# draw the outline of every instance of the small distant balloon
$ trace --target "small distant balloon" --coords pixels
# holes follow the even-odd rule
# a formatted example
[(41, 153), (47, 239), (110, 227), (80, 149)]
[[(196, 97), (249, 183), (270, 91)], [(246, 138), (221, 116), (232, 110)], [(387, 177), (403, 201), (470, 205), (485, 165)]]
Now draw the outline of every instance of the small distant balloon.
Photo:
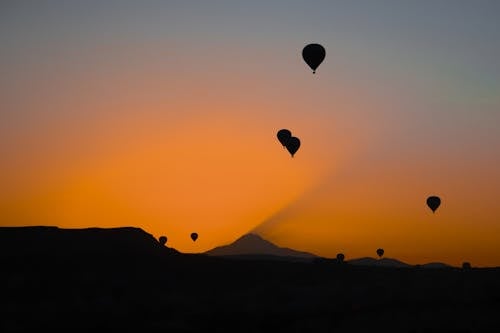
[(470, 262), (463, 262), (462, 267), (463, 270), (469, 270), (471, 269), (471, 265)]
[(441, 199), (437, 196), (429, 196), (426, 201), (426, 202), (428, 206), (432, 211), (434, 213), (441, 203)]
[(165, 236), (160, 236), (159, 238), (159, 242), (161, 245), (165, 245), (167, 242), (167, 237)]
[(381, 258), (384, 254), (384, 249), (380, 248), (376, 250), (377, 255)]
[(198, 234), (194, 232), (195, 233), (191, 233), (191, 239), (194, 241), (196, 241), (198, 237)]
[(343, 263), (345, 258), (344, 254), (342, 253), (338, 253), (336, 257), (338, 261), (338, 262)]
[(293, 137), (292, 135), (288, 141), (286, 148), (293, 158), (294, 155), (298, 150), (301, 144), (300, 140), (296, 137)]
[(304, 60), (307, 64), (313, 71), (313, 75), (314, 74), (316, 70), (323, 61), (325, 59), (326, 53), (326, 52), (323, 46), (319, 44), (308, 44), (303, 48), (302, 52), (302, 56)]
[(277, 132), (277, 136), (280, 143), (281, 143), (285, 148), (287, 144), (292, 135), (291, 133), (292, 132), (287, 129), (282, 129)]

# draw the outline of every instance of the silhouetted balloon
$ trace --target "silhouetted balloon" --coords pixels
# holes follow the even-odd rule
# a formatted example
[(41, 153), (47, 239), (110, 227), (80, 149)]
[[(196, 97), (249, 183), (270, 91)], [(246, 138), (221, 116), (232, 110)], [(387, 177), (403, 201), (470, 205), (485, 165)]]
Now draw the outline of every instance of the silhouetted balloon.
[(290, 131), (286, 129), (282, 129), (278, 131), (277, 134), (278, 139), (283, 146), (286, 146), (288, 142), (292, 135)]
[(196, 233), (191, 233), (191, 239), (194, 241), (196, 241), (198, 237), (198, 234)]
[(309, 66), (313, 71), (313, 75), (314, 74), (319, 65), (322, 63), (325, 58), (326, 54), (326, 52), (323, 46), (319, 44), (309, 44), (304, 47), (304, 48), (302, 52), (302, 56), (304, 60)]
[(342, 263), (344, 261), (345, 257), (343, 253), (339, 253), (339, 255), (338, 253), (336, 257), (338, 261), (338, 262)]
[(384, 253), (384, 249), (380, 248), (376, 250), (377, 255), (380, 257), (382, 257)]
[(470, 270), (471, 268), (471, 264), (468, 262), (464, 262), (462, 265), (463, 270)]
[(439, 207), (441, 203), (441, 199), (439, 197), (435, 196), (429, 196), (426, 201), (426, 202), (428, 206), (432, 211), (434, 213), (438, 207)]
[(167, 241), (167, 237), (165, 236), (160, 236), (159, 239), (159, 243), (163, 245), (165, 245)]
[(286, 146), (287, 149), (293, 158), (294, 155), (298, 150), (301, 144), (300, 140), (298, 138), (291, 136), (286, 145)]

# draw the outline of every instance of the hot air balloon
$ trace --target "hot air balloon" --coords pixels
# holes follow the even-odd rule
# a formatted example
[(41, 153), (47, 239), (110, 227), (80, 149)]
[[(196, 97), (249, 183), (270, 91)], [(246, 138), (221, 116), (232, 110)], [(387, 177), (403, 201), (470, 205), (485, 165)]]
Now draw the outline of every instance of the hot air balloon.
[(309, 44), (304, 47), (304, 48), (302, 52), (302, 56), (304, 60), (309, 66), (313, 71), (313, 75), (314, 74), (319, 65), (322, 63), (325, 58), (326, 52), (323, 46), (319, 44)]
[(381, 258), (382, 257), (384, 253), (384, 249), (380, 248), (376, 250), (377, 255)]
[(287, 149), (293, 158), (294, 155), (298, 150), (301, 144), (300, 140), (296, 137), (291, 136), (286, 145), (286, 149)]
[(196, 241), (198, 237), (198, 234), (194, 232), (192, 233), (191, 234), (191, 239), (194, 241)]
[(345, 258), (344, 254), (342, 253), (338, 253), (336, 257), (338, 262), (341, 263), (343, 263)]
[(159, 238), (159, 242), (161, 245), (165, 245), (167, 241), (167, 237), (165, 236), (160, 236)]
[(282, 129), (277, 132), (277, 136), (280, 143), (281, 143), (285, 148), (287, 144), (292, 135), (290, 131), (287, 129)]
[(470, 270), (471, 268), (471, 264), (468, 262), (463, 262), (462, 267), (463, 270)]
[(441, 203), (441, 199), (439, 197), (435, 196), (429, 196), (426, 201), (426, 202), (428, 206), (432, 211), (434, 213), (438, 207), (439, 207)]

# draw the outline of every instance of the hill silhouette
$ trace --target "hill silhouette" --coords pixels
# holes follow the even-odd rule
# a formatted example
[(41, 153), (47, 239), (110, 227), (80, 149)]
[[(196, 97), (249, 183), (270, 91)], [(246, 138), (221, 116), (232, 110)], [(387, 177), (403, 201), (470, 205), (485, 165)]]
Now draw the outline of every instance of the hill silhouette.
[(156, 255), (164, 253), (166, 248), (160, 244), (153, 236), (138, 228), (129, 227), (115, 228), (64, 229), (52, 226), (34, 226), (32, 227), (0, 227), (0, 256), (52, 256), (56, 257), (67, 256), (91, 256)]
[(365, 257), (361, 258), (357, 258), (346, 261), (349, 264), (357, 266), (366, 266), (385, 267), (404, 268), (408, 268), (433, 269), (450, 269), (454, 267), (444, 263), (438, 262), (434, 262), (416, 265), (412, 265), (393, 258), (384, 258), (378, 259), (371, 257)]
[(370, 257), (362, 257), (364, 258), (359, 258), (348, 260), (347, 263), (352, 265), (367, 266), (391, 267), (408, 268), (413, 266), (411, 265), (403, 262), (396, 259), (389, 258), (385, 258), (377, 259)]
[(229, 245), (221, 246), (205, 252), (205, 254), (212, 256), (236, 256), (242, 259), (259, 259), (281, 260), (312, 259), (317, 257), (316, 255), (306, 252), (299, 251), (283, 247), (279, 247), (256, 234), (246, 234)]
[(428, 263), (420, 265), (415, 265), (421, 268), (436, 269), (446, 269), (453, 268), (453, 266), (444, 263), (438, 262), (430, 262), (432, 263)]
[[(392, 265), (398, 260), (370, 258), (358, 264), (339, 264), (333, 259), (317, 258), (308, 261), (268, 260), (273, 255), (261, 254), (251, 260), (242, 260), (236, 255), (182, 254), (161, 246), (154, 237), (138, 228), (90, 229), (61, 229), (53, 227), (25, 227), (21, 228), (0, 228), (0, 259), (2, 271), (0, 275), (0, 310), (2, 314), (0, 332), (21, 332), (37, 330), (81, 332), (98, 331), (171, 332), (388, 332), (494, 332), (500, 325), (500, 268), (480, 268), (418, 269), (413, 266), (403, 268)], [(246, 235), (232, 244), (242, 251), (249, 245), (260, 245), (262, 250), (275, 249), (275, 245), (253, 235)], [(371, 266), (374, 261), (388, 265)], [(278, 254), (295, 253), (289, 249)]]

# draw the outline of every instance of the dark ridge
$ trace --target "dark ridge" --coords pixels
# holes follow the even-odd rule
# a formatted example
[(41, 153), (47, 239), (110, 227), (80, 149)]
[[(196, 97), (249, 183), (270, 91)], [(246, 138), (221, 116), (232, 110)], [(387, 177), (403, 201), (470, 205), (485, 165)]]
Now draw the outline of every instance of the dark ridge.
[(279, 261), (298, 262), (302, 262), (309, 263), (312, 259), (308, 257), (285, 256), (281, 256), (265, 254), (243, 254), (239, 255), (221, 255), (216, 257), (227, 259), (237, 260), (256, 261), (260, 261), (264, 260), (269, 261)]
[[(91, 229), (61, 229), (53, 227), (29, 227), (25, 228), (0, 228), (1, 293), (0, 298), (0, 332), (25, 332), (35, 330), (53, 332), (127, 331), (142, 332), (416, 332), (496, 332), (500, 324), (500, 268), (434, 269), (403, 268), (388, 266), (352, 265), (348, 261), (340, 264), (337, 260), (317, 257), (305, 263), (306, 258), (294, 257), (293, 261), (277, 260), (269, 254), (257, 255), (211, 256), (204, 254), (188, 254), (170, 255), (173, 250), (162, 247), (154, 237), (138, 228)], [(241, 237), (238, 244), (260, 245), (274, 249), (274, 245), (255, 235)], [(394, 259), (377, 259), (369, 258), (368, 262), (394, 263)], [(23, 257), (15, 256), (20, 253), (29, 254)]]
[(403, 262), (395, 259), (389, 258), (376, 259), (371, 257), (362, 257), (364, 258), (360, 258), (352, 259), (347, 261), (350, 265), (369, 266), (392, 267), (406, 268), (413, 267), (412, 265)]
[(444, 263), (438, 262), (430, 262), (432, 263), (428, 263), (420, 265), (416, 265), (416, 267), (424, 268), (429, 269), (449, 269), (454, 267), (452, 266)]
[(297, 258), (308, 259), (310, 260), (317, 257), (316, 255), (310, 253), (294, 250), (289, 248), (279, 247), (256, 234), (248, 234), (241, 237), (229, 245), (217, 247), (206, 252), (207, 255), (216, 256), (222, 256), (226, 257), (231, 256), (237, 256), (243, 259), (249, 259), (256, 258), (255, 256), (262, 258), (266, 257), (274, 260), (278, 259), (285, 260), (296, 260)]
[(163, 246), (151, 235), (139, 228), (130, 227), (110, 228), (65, 229), (49, 226), (35, 226), (31, 227), (0, 227), (0, 256), (4, 257), (35, 256), (42, 256), (60, 257), (81, 255), (90, 256), (96, 256), (144, 255), (164, 253), (167, 248)]

